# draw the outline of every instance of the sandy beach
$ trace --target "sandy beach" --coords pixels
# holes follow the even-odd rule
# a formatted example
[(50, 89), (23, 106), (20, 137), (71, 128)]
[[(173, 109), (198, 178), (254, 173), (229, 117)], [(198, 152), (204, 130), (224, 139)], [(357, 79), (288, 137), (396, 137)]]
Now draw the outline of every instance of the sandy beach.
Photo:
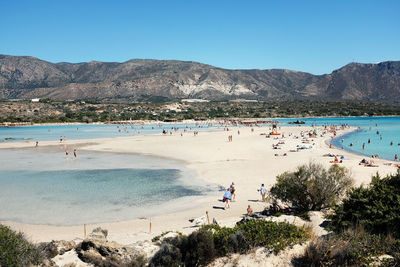
[[(164, 214), (151, 218), (152, 230), (150, 234), (150, 218), (139, 218), (134, 220), (87, 225), (87, 233), (99, 226), (108, 230), (108, 239), (123, 244), (129, 244), (137, 241), (149, 239), (166, 231), (178, 231), (187, 233), (196, 229), (189, 219), (201, 217), (208, 211), (210, 222), (215, 218), (221, 225), (233, 225), (241, 215), (246, 212), (247, 205), (251, 205), (254, 211), (260, 211), (270, 203), (261, 202), (261, 197), (257, 190), (263, 182), (268, 190), (275, 182), (277, 175), (287, 171), (293, 171), (297, 166), (311, 162), (321, 163), (328, 168), (334, 158), (323, 156), (329, 153), (343, 155), (345, 159), (339, 164), (348, 168), (351, 172), (356, 185), (369, 183), (372, 175), (378, 173), (383, 176), (396, 171), (396, 167), (384, 165), (388, 160), (375, 159), (375, 163), (380, 167), (366, 167), (358, 164), (364, 156), (352, 154), (336, 148), (329, 148), (326, 141), (332, 137), (333, 133), (328, 133), (321, 137), (322, 127), (318, 128), (318, 138), (308, 138), (308, 143), (303, 143), (301, 132), (309, 132), (313, 127), (297, 126), (292, 127), (283, 127), (278, 131), (286, 137), (281, 136), (266, 138), (265, 134), (271, 131), (266, 127), (254, 127), (254, 131), (249, 127), (231, 128), (227, 132), (222, 128), (211, 131), (201, 132), (196, 136), (191, 132), (183, 133), (182, 137), (179, 132), (172, 135), (149, 135), (90, 140), (68, 140), (67, 145), (72, 148), (77, 147), (81, 150), (141, 154), (172, 159), (182, 162), (189, 168), (194, 170), (200, 179), (226, 187), (234, 182), (236, 186), (236, 201), (231, 203), (231, 208), (226, 210), (221, 209), (224, 205), (220, 200), (223, 194), (206, 196), (196, 199), (181, 211), (172, 213), (166, 210)], [(84, 225), (68, 226), (56, 226), (23, 224), (9, 221), (0, 223), (11, 226), (15, 230), (23, 231), (31, 241), (38, 242), (56, 240), (64, 240), (83, 239)], [(19, 148), (34, 147), (34, 142), (28, 143), (1, 143), (0, 148)], [(39, 147), (52, 146), (58, 146), (58, 142), (48, 141), (41, 141)], [(289, 150), (296, 150), (297, 145), (311, 147), (294, 152)], [(348, 128), (337, 132), (338, 135), (355, 129)], [(280, 149), (273, 149), (273, 145), (279, 142), (284, 143), (279, 145)], [(232, 142), (228, 142), (228, 135), (232, 135)]]

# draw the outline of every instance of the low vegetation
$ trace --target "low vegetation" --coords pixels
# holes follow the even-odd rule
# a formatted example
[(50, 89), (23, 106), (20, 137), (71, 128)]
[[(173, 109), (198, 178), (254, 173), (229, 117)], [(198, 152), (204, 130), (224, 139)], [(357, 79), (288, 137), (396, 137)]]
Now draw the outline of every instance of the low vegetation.
[(24, 266), (37, 265), (41, 263), (41, 257), (40, 253), (37, 248), (26, 239), (22, 233), (17, 233), (6, 226), (0, 224), (0, 266)]
[(299, 166), (295, 172), (286, 172), (278, 176), (276, 184), (270, 189), (270, 196), (275, 202), (279, 201), (287, 205), (294, 206), (297, 211), (309, 211), (313, 210), (317, 211), (326, 208), (333, 207), (352, 185), (352, 180), (348, 170), (335, 164), (333, 165), (327, 170), (320, 164), (310, 163), (311, 164)]
[(235, 102), (220, 102), (216, 101), (201, 103), (183, 103), (178, 100), (174, 102), (140, 102), (124, 103), (101, 101), (55, 101), (48, 99), (41, 99), (39, 103), (33, 103), (29, 101), (0, 101), (0, 122), (31, 122), (35, 123), (58, 122), (100, 122), (130, 120), (173, 120), (196, 119), (200, 120), (222, 118), (260, 118), (293, 117), (340, 116), (367, 116), (400, 115), (400, 105), (394, 104), (363, 102), (335, 102), (313, 101)]
[(354, 227), (361, 224), (368, 232), (379, 234), (391, 234), (400, 239), (400, 168), (397, 174), (391, 175), (384, 178), (377, 176), (373, 177), (369, 187), (365, 187), (361, 186), (353, 189), (349, 192), (349, 196), (343, 200), (343, 203), (335, 207), (335, 213), (330, 217), (331, 221), (330, 227), (337, 232), (347, 229), (349, 227)]
[(160, 249), (150, 261), (150, 266), (203, 266), (209, 263), (217, 257), (224, 256), (230, 253), (244, 253), (255, 247), (264, 247), (268, 249), (272, 252), (277, 252), (289, 246), (300, 243), (310, 238), (310, 233), (307, 229), (297, 227), (287, 223), (278, 223), (261, 220), (246, 221), (248, 222), (238, 223), (234, 228), (221, 227), (217, 225), (213, 225), (205, 226), (187, 236), (183, 235), (177, 237), (164, 240)]
[(304, 257), (294, 260), (294, 264), (298, 266), (368, 266), (372, 264), (383, 266), (400, 266), (400, 170), (396, 174), (381, 178), (377, 175), (372, 178), (371, 184), (367, 187), (362, 186), (351, 189), (347, 197), (343, 199), (342, 203), (335, 206), (333, 214), (327, 217), (330, 219), (329, 228), (333, 231), (330, 235), (315, 240), (308, 246)]
[[(311, 242), (308, 246), (303, 257), (293, 260), (294, 266), (369, 266), (375, 262), (379, 265), (395, 266), (399, 266), (400, 246), (400, 241), (393, 238), (389, 235), (376, 235), (364, 231), (363, 227), (360, 226), (356, 228), (350, 228), (340, 233), (334, 233), (326, 237), (322, 237)], [(392, 256), (382, 261), (378, 260), (380, 255), (385, 255)]]

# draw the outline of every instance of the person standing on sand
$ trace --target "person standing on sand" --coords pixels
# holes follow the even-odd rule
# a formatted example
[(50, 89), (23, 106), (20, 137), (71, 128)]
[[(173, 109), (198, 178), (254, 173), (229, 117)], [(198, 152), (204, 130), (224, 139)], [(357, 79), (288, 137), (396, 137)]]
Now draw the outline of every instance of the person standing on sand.
[(232, 198), (232, 201), (235, 201), (236, 195), (235, 191), (236, 191), (235, 185), (233, 181), (232, 184), (230, 186), (230, 190)]
[(265, 200), (266, 193), (267, 191), (265, 187), (263, 183), (260, 188), (260, 189), (257, 190), (260, 192), (262, 199), (263, 203)]
[(230, 190), (230, 188), (227, 188), (227, 189), (224, 194), (223, 199), (224, 203), (225, 201), (225, 205), (224, 209), (226, 209), (230, 208), (230, 204), (229, 203), (232, 198)]
[(74, 149), (73, 154), (74, 154), (74, 158), (78, 157), (77, 156), (77, 152), (76, 149)]

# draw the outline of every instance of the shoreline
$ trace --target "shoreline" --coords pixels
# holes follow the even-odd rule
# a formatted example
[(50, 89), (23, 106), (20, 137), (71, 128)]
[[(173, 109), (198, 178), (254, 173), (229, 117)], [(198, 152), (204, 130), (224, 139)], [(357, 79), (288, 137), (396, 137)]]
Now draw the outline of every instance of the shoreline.
[[(178, 120), (175, 122), (170, 122), (154, 120), (135, 120), (119, 121), (97, 122), (53, 122), (45, 123), (23, 122), (6, 122), (0, 123), (0, 128), (20, 127), (27, 126), (51, 126), (74, 125), (102, 125), (125, 124), (163, 124), (186, 123), (213, 122), (217, 123), (223, 121), (251, 120), (263, 120), (267, 121), (283, 119), (311, 119), (334, 118), (341, 118), (339, 119), (348, 118), (383, 118), (400, 117), (400, 115), (390, 115), (368, 116), (335, 116), (315, 116), (297, 117), (299, 116), (291, 117), (281, 117), (259, 118), (253, 118), (241, 117), (237, 118), (233, 117), (227, 118), (216, 118), (204, 120), (197, 120), (193, 119), (183, 120)], [(18, 124), (15, 126), (7, 126), (3, 124)]]
[[(380, 168), (370, 168), (359, 166), (360, 156), (335, 148), (331, 149), (324, 143), (328, 136), (315, 138), (313, 148), (298, 152), (287, 152), (301, 142), (301, 138), (297, 139), (290, 138), (286, 133), (290, 132), (294, 135), (299, 135), (301, 131), (306, 131), (314, 128), (307, 126), (295, 127), (283, 125), (280, 131), (287, 137), (283, 139), (266, 138), (260, 134), (268, 131), (268, 127), (255, 127), (253, 132), (247, 126), (233, 127), (229, 132), (223, 131), (208, 131), (200, 132), (199, 136), (186, 135), (182, 137), (177, 135), (168, 136), (156, 135), (123, 137), (99, 139), (85, 147), (84, 150), (118, 153), (141, 153), (152, 156), (165, 156), (169, 159), (184, 161), (187, 167), (196, 171), (198, 179), (227, 187), (233, 180), (237, 186), (237, 201), (232, 203), (232, 208), (227, 210), (216, 208), (222, 206), (215, 196), (202, 196), (196, 201), (195, 205), (187, 210), (166, 213), (152, 217), (153, 232), (149, 233), (148, 219), (144, 220), (139, 218), (133, 220), (93, 224), (88, 225), (89, 230), (99, 226), (109, 230), (110, 239), (126, 245), (139, 240), (146, 240), (162, 232), (170, 230), (186, 233), (195, 230), (187, 219), (201, 217), (207, 210), (210, 215), (210, 221), (214, 218), (223, 225), (229, 225), (233, 223), (244, 213), (247, 205), (251, 205), (256, 212), (262, 209), (268, 204), (258, 201), (260, 197), (256, 190), (261, 183), (265, 183), (268, 189), (274, 183), (277, 175), (286, 171), (292, 171), (299, 165), (313, 161), (321, 163), (325, 166), (330, 166), (329, 159), (322, 155), (329, 153), (338, 154), (344, 154), (349, 160), (344, 161), (342, 165), (348, 167), (352, 172), (357, 185), (370, 182), (371, 177), (378, 169), (382, 176), (395, 171), (394, 167), (382, 165), (384, 160), (375, 160), (380, 164)], [(56, 226), (23, 224), (9, 221), (4, 223), (14, 229), (24, 231), (34, 242), (47, 241), (56, 239), (72, 240), (83, 236), (83, 225), (69, 226)], [(282, 140), (287, 143), (279, 150), (273, 150), (271, 144)], [(17, 147), (27, 147), (33, 144), (19, 143), (7, 143), (6, 145)], [(68, 144), (87, 144), (88, 140), (68, 140)], [(227, 142), (227, 135), (233, 135), (233, 142)], [(288, 156), (274, 156), (286, 152)], [(341, 136), (347, 130), (338, 132)], [(56, 145), (58, 141), (48, 141)], [(240, 135), (235, 133), (240, 129)], [(0, 148), (5, 146), (0, 143)]]

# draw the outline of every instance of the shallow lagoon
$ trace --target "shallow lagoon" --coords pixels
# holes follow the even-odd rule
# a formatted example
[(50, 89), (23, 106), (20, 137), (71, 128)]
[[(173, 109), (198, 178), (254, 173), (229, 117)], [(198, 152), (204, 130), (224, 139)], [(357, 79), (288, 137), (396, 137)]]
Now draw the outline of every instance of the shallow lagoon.
[(72, 225), (132, 219), (143, 216), (150, 216), (161, 213), (166, 209), (172, 211), (177, 208), (185, 208), (185, 203), (189, 203), (188, 199), (218, 190), (217, 186), (208, 184), (196, 178), (195, 173), (177, 162), (147, 156), (106, 153), (92, 153), (80, 151), (77, 159), (66, 159), (61, 153), (51, 152), (38, 152), (33, 149), (27, 150), (8, 150), (0, 150), (0, 219), (28, 223), (39, 224)]
[(163, 130), (171, 131), (174, 127), (183, 130), (184, 128), (191, 129), (196, 129), (196, 132), (210, 128), (207, 124), (184, 123), (164, 123), (162, 124), (126, 124), (122, 125), (110, 124), (92, 124), (52, 125), (38, 125), (30, 126), (8, 127), (0, 127), (0, 142), (12, 142), (35, 141), (58, 141), (62, 137), (73, 140), (82, 139), (109, 138), (139, 135), (157, 134), (161, 134)]

